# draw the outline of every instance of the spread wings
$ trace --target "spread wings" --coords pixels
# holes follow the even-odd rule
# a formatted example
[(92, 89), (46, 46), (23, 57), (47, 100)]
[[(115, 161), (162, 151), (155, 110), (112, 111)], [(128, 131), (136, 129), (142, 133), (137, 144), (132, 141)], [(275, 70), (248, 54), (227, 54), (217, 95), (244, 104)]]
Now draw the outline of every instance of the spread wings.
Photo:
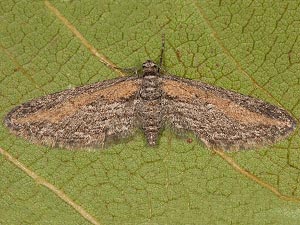
[(36, 143), (40, 143), (52, 146), (57, 146), (69, 148), (77, 148), (93, 146), (102, 146), (111, 138), (127, 137), (133, 133), (135, 128), (135, 115), (136, 95), (139, 89), (141, 81), (139, 77), (128, 77), (124, 78), (119, 78), (75, 88), (45, 96), (20, 105), (11, 111), (5, 118), (5, 123), (10, 129), (14, 133), (30, 140)]
[(162, 82), (163, 82), (162, 88), (165, 93), (164, 100), (165, 114), (165, 118), (167, 122), (171, 127), (180, 132), (185, 131), (191, 131), (209, 147), (227, 150), (239, 150), (272, 143), (286, 136), (295, 129), (296, 123), (294, 119), (284, 110), (275, 106), (255, 98), (229, 91), (200, 82), (169, 76), (163, 76)]
[[(137, 104), (140, 98), (137, 97), (143, 78), (135, 77), (126, 77), (106, 81), (71, 89), (42, 97), (23, 104), (12, 110), (5, 118), (5, 124), (14, 133), (36, 143), (69, 148), (75, 148), (103, 146), (109, 139), (126, 137), (132, 135), (137, 127), (138, 119), (136, 118)], [(161, 100), (163, 120), (178, 132), (191, 131), (209, 147), (227, 150), (236, 150), (250, 148), (266, 144), (272, 143), (285, 137), (295, 129), (296, 121), (284, 110), (255, 98), (243, 95), (206, 84), (201, 82), (178, 78), (173, 76), (161, 76), (161, 87), (164, 95)]]

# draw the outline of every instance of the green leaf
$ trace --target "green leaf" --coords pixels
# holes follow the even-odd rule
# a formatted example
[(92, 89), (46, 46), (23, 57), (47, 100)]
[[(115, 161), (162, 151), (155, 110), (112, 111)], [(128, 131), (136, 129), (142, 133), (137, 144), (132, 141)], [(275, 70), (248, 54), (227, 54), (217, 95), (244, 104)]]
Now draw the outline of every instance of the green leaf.
[[(230, 3), (222, 1), (70, 1), (15, 1), (5, 0), (0, 2), (0, 42), (1, 46), (0, 101), (0, 120), (15, 106), (36, 97), (62, 90), (119, 76), (117, 72), (100, 62), (105, 57), (118, 66), (124, 68), (137, 67), (148, 58), (159, 60), (162, 32), (166, 37), (166, 46), (164, 66), (169, 73), (202, 81), (253, 96), (286, 108), (299, 122), (300, 112), (300, 42), (299, 35), (300, 7), (297, 1), (234, 1)], [(114, 145), (103, 151), (71, 151), (35, 145), (9, 133), (1, 121), (0, 128), (0, 224), (117, 224), (298, 224), (300, 217), (300, 150), (299, 127), (293, 135), (277, 144), (258, 150), (229, 153), (212, 152), (190, 135), (180, 139), (168, 130), (163, 131), (158, 148), (147, 148), (143, 135), (139, 133), (126, 143)]]

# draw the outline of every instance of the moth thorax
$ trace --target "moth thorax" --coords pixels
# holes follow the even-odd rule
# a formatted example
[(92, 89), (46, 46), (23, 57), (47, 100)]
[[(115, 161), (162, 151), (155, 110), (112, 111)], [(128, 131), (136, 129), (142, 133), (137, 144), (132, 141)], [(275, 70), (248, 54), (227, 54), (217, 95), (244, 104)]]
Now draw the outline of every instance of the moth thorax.
[(141, 98), (145, 100), (155, 100), (161, 97), (162, 95), (161, 85), (160, 84), (161, 82), (159, 77), (155, 75), (148, 75), (143, 78), (142, 87), (141, 85), (140, 94)]

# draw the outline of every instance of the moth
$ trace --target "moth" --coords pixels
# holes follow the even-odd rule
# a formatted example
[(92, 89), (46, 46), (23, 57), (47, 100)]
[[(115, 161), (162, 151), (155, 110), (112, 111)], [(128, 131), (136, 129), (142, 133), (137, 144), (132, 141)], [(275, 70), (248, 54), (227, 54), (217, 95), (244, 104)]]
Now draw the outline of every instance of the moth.
[(164, 74), (160, 72), (160, 66), (148, 59), (142, 66), (142, 74), (118, 78), (66, 90), (35, 99), (16, 107), (8, 113), (4, 120), (5, 125), (15, 134), (36, 143), (73, 149), (104, 147), (111, 140), (126, 138), (133, 135), (137, 129), (142, 129), (149, 147), (158, 145), (159, 135), (164, 127), (168, 126), (177, 133), (192, 132), (209, 148), (227, 150), (237, 150), (253, 148), (274, 143), (289, 135), (296, 128), (296, 121), (288, 112), (281, 108), (255, 98), (197, 81)]

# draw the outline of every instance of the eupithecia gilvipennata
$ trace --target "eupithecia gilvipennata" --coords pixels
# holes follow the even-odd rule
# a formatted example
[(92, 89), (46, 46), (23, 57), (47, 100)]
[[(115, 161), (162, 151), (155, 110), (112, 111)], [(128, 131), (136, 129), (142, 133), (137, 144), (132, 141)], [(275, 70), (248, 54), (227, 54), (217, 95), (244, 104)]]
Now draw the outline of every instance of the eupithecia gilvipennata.
[(137, 75), (113, 79), (66, 90), (35, 99), (16, 107), (6, 116), (4, 121), (7, 127), (15, 134), (33, 142), (53, 146), (65, 147), (70, 149), (103, 147), (109, 140), (126, 138), (133, 135), (138, 128), (143, 129), (148, 145), (154, 146), (158, 143), (159, 133), (167, 125), (177, 132), (193, 132), (207, 147), (228, 150), (236, 150), (253, 148), (273, 143), (289, 135), (296, 128), (296, 121), (283, 109), (258, 99), (201, 82), (163, 74), (160, 70), (162, 59), (163, 47), (159, 66), (149, 59), (142, 64), (142, 73)]

